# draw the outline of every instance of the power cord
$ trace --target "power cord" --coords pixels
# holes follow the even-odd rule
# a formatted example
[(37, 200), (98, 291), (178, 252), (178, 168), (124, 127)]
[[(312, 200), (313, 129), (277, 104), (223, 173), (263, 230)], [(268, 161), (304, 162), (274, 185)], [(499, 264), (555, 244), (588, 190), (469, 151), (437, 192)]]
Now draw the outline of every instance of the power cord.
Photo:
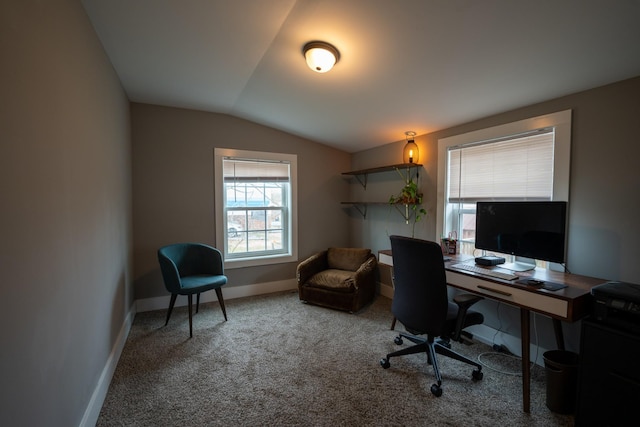
[(538, 359), (540, 347), (539, 345), (539, 341), (537, 325), (536, 316), (537, 315), (533, 314), (533, 323), (535, 342), (535, 347), (536, 351), (535, 352), (535, 356), (532, 360), (534, 361), (530, 363), (532, 364), (532, 367), (535, 366), (535, 361)]
[(478, 362), (484, 367), (491, 370), (502, 374), (514, 376), (522, 376), (522, 372), (520, 370), (512, 372), (502, 370), (483, 361), (483, 357), (492, 356), (497, 356), (520, 360), (520, 358), (511, 354), (498, 352), (485, 352), (479, 354), (477, 358)]
[(490, 365), (483, 361), (483, 357), (500, 355), (508, 357), (518, 359), (518, 357), (513, 355), (507, 348), (507, 347), (501, 344), (496, 344), (496, 338), (497, 334), (501, 332), (502, 328), (502, 320), (500, 314), (500, 308), (502, 304), (498, 302), (496, 308), (496, 313), (499, 324), (497, 328), (492, 340), (493, 344), (492, 345), (494, 352), (488, 352), (480, 353), (477, 357), (478, 362), (484, 367), (497, 372), (507, 375), (521, 376), (522, 375), (520, 371), (516, 372), (512, 372), (504, 371), (500, 369)]
[[(484, 367), (491, 370), (502, 374), (516, 376), (522, 376), (522, 371), (520, 370), (513, 372), (506, 371), (488, 364), (484, 361), (482, 359), (488, 356), (497, 356), (520, 360), (521, 360), (521, 357), (515, 355), (503, 344), (497, 344), (495, 341), (497, 334), (502, 331), (502, 320), (500, 314), (500, 308), (502, 303), (498, 302), (496, 309), (496, 312), (499, 323), (498, 328), (494, 334), (492, 341), (493, 341), (492, 349), (495, 351), (491, 352), (486, 352), (480, 353), (477, 357), (478, 362)], [(535, 315), (533, 320), (536, 352), (532, 362), (530, 362), (530, 367), (533, 368), (536, 366), (535, 361), (538, 357), (539, 352), (537, 324)]]
[(494, 348), (495, 348), (496, 344), (495, 343), (495, 339), (498, 333), (501, 331), (502, 327), (502, 321), (500, 315), (500, 309), (501, 303), (498, 302), (496, 308), (497, 320), (498, 318), (499, 323), (498, 328), (495, 333), (492, 340)]

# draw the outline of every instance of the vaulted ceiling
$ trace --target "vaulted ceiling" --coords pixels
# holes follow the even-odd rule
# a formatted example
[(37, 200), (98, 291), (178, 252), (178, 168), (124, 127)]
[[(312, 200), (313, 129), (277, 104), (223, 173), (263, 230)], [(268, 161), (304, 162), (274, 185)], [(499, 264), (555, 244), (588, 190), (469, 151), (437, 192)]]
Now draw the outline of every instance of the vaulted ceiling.
[[(131, 101), (223, 113), (243, 118), (351, 152), (355, 152), (403, 139), (408, 129), (423, 134), (527, 105), (640, 75), (640, 1), (636, 0), (181, 0), (83, 0), (84, 7)], [(334, 69), (323, 75), (308, 69), (301, 50), (305, 42), (321, 39), (336, 46), (342, 57)]]

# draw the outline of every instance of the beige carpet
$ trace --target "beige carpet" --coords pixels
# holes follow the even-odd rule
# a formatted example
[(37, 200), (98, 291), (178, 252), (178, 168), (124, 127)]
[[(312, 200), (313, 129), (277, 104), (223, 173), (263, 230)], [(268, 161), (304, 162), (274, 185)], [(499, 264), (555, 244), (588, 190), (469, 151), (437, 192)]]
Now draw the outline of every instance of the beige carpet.
[(414, 355), (391, 359), (391, 368), (383, 370), (378, 360), (399, 347), (392, 342), (396, 333), (390, 330), (390, 300), (382, 296), (358, 314), (350, 314), (301, 303), (295, 291), (227, 301), (227, 323), (217, 303), (203, 305), (194, 317), (194, 337), (189, 339), (187, 310), (183, 307), (175, 309), (168, 326), (164, 327), (165, 311), (139, 313), (135, 319), (99, 417), (97, 426), (258, 426), (263, 425), (286, 426), (507, 426), (573, 426), (573, 417), (554, 414), (545, 406), (544, 368), (536, 366), (532, 371), (531, 414), (522, 413), (521, 384), (519, 361), (493, 352), (484, 344), (465, 345), (454, 343), (454, 349), (475, 357), (482, 354), (484, 379), (477, 382), (471, 380), (472, 367), (444, 357), (439, 358), (443, 381), (443, 395), (438, 398), (431, 394), (430, 387), (434, 381), (433, 372), (424, 355)]

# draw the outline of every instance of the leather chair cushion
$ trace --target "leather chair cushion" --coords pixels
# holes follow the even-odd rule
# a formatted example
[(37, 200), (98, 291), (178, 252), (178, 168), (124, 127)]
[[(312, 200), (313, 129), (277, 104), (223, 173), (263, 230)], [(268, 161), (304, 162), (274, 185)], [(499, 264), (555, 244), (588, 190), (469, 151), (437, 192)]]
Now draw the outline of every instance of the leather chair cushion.
[(365, 262), (371, 253), (370, 249), (362, 248), (328, 248), (327, 257), (327, 261), (330, 269), (343, 270), (354, 272)]
[(354, 273), (350, 271), (334, 269), (328, 269), (315, 274), (307, 281), (306, 286), (321, 288), (339, 292), (351, 293), (355, 291), (355, 282)]

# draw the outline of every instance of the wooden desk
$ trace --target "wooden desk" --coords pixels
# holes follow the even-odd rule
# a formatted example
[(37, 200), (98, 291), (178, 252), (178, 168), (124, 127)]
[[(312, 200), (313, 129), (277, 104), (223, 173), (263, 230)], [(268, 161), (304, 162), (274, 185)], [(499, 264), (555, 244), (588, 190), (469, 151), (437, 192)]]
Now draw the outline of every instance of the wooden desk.
[[(451, 268), (451, 264), (468, 261), (474, 257), (466, 255), (451, 255), (452, 260), (445, 263), (446, 276), (448, 285), (520, 308), (521, 326), (523, 404), (523, 412), (530, 412), (530, 311), (536, 312), (551, 317), (553, 321), (557, 344), (559, 349), (564, 349), (564, 340), (561, 321), (574, 322), (588, 315), (591, 309), (591, 297), (590, 292), (592, 287), (606, 282), (606, 280), (536, 268), (535, 270), (516, 274), (524, 278), (529, 278), (568, 285), (567, 287), (556, 291), (551, 291), (526, 285), (519, 284), (515, 281), (509, 281)], [(379, 263), (393, 266), (391, 250), (384, 250), (379, 252)]]

